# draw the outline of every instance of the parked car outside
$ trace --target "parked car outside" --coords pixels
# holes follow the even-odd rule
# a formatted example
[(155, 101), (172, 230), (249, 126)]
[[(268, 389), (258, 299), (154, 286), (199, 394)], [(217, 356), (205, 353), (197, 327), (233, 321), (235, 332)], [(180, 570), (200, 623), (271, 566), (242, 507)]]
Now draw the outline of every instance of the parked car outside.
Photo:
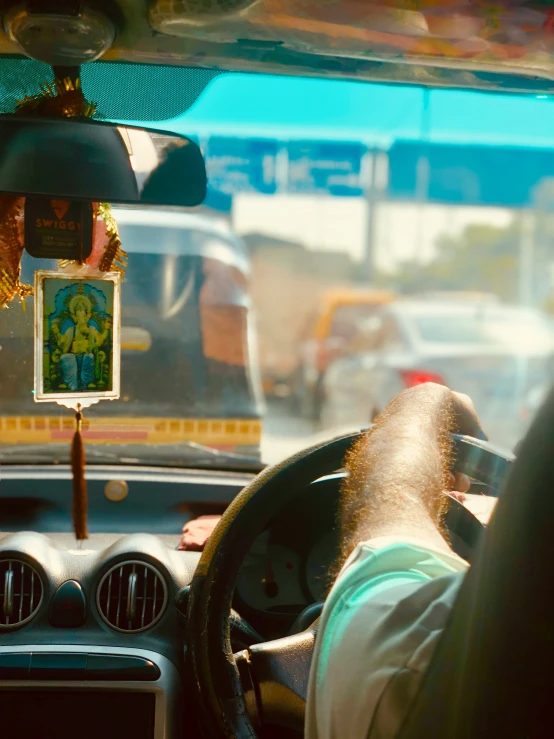
[(493, 443), (512, 448), (529, 422), (530, 407), (529, 398), (535, 388), (547, 386), (551, 382), (554, 364), (554, 333), (547, 317), (538, 310), (479, 300), (410, 300), (406, 299), (381, 307), (368, 319), (360, 321), (355, 349), (336, 360), (328, 369), (324, 379), (322, 421), (325, 427), (363, 426), (368, 424), (396, 394), (406, 388), (429, 381), (444, 384), (457, 391), (469, 394), (473, 399), (486, 431)]

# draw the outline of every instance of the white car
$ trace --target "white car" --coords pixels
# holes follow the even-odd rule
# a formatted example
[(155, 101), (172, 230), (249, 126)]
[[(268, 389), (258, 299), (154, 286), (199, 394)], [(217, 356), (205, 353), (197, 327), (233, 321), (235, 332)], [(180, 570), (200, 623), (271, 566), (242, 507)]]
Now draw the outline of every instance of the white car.
[(329, 367), (325, 377), (322, 422), (327, 427), (362, 426), (368, 424), (396, 394), (406, 388), (428, 381), (441, 383), (472, 397), (489, 438), (496, 444), (511, 448), (518, 441), (529, 422), (530, 405), (528, 399), (534, 388), (549, 386), (554, 366), (554, 333), (546, 316), (536, 310), (486, 301), (402, 300), (383, 307), (360, 328), (357, 351), (340, 358)]

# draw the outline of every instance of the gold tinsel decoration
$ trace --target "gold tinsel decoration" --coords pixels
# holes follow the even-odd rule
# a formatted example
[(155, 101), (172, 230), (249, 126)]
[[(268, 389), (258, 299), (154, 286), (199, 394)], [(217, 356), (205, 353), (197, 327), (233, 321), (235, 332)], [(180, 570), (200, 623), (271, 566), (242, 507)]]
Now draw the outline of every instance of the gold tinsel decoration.
[[(4, 307), (17, 295), (22, 301), (33, 293), (33, 288), (20, 282), (20, 263), (24, 247), (22, 239), (24, 198), (17, 196), (6, 195), (0, 197), (0, 308)], [(18, 115), (43, 117), (92, 118), (96, 111), (96, 105), (87, 101), (82, 91), (80, 81), (67, 77), (63, 79), (56, 78), (52, 83), (43, 83), (36, 95), (27, 96), (17, 103), (14, 113)], [(100, 270), (106, 272), (113, 270), (124, 273), (127, 263), (127, 254), (122, 250), (115, 220), (112, 215), (109, 204), (98, 204), (95, 214), (100, 214), (106, 224), (108, 242), (99, 265)], [(60, 262), (60, 266), (66, 266), (69, 262)]]
[(118, 272), (123, 275), (127, 266), (127, 254), (122, 248), (122, 244), (118, 234), (117, 225), (108, 203), (100, 203), (98, 207), (98, 214), (103, 218), (109, 239), (103, 256), (99, 266), (100, 271), (107, 272), (112, 270)]
[(96, 111), (96, 104), (87, 102), (81, 88), (80, 79), (73, 81), (70, 77), (62, 79), (57, 78), (51, 83), (43, 83), (38, 94), (26, 97), (16, 103), (15, 114), (30, 116), (51, 117), (64, 117), (68, 118), (79, 117), (92, 118)]
[(20, 232), (23, 214), (23, 198), (11, 195), (0, 196), (0, 308), (17, 296), (23, 301), (34, 291), (31, 286), (25, 285), (20, 282), (20, 264), (23, 251), (23, 242)]

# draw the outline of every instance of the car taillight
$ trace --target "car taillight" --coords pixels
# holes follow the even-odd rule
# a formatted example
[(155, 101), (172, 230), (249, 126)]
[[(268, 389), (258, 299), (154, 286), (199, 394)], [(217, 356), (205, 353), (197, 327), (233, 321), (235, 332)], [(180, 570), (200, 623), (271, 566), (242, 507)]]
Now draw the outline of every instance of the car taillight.
[(411, 370), (400, 370), (400, 374), (404, 383), (406, 388), (410, 388), (419, 385), (430, 382), (442, 385), (446, 385), (446, 383), (442, 377), (438, 374), (431, 371), (410, 369)]

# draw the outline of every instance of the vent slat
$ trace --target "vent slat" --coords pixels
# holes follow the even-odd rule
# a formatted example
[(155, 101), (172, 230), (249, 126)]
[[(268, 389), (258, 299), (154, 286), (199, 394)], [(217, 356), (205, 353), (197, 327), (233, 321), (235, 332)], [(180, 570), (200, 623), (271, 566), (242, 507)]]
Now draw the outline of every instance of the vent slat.
[(167, 606), (168, 594), (166, 581), (155, 567), (141, 561), (126, 561), (113, 566), (103, 577), (97, 591), (97, 605), (100, 615), (107, 624), (116, 630), (128, 633), (142, 631), (152, 627), (162, 616)]
[(36, 614), (41, 604), (43, 595), (43, 585), (40, 577), (33, 567), (29, 564), (20, 560), (11, 559), (7, 560), (0, 560), (0, 631), (21, 626), (31, 620)]
[(157, 598), (156, 600), (157, 592), (157, 586), (158, 584), (156, 579), (154, 582), (154, 590), (152, 606), (152, 619), (155, 619), (156, 613), (156, 608)]
[(22, 617), (24, 601), (24, 580), (25, 568), (23, 562), (21, 565), (21, 586), (19, 606), (19, 622), (22, 622)]
[(31, 596), (30, 609), (32, 612), (34, 605), (34, 594), (35, 590), (34, 586), (35, 580), (35, 574), (34, 570), (31, 570)]
[(109, 619), (109, 611), (111, 603), (111, 599), (112, 577), (112, 573), (109, 574), (108, 583), (107, 608), (106, 609), (107, 618)]
[(120, 612), (121, 608), (122, 594), (123, 572), (123, 567), (120, 567), (119, 572), (119, 585), (117, 605), (116, 618), (116, 626), (119, 627)]
[(144, 628), (145, 623), (145, 619), (147, 599), (148, 574), (148, 569), (146, 566), (144, 569), (144, 588), (142, 598), (143, 603), (142, 604), (141, 625), (141, 629)]

